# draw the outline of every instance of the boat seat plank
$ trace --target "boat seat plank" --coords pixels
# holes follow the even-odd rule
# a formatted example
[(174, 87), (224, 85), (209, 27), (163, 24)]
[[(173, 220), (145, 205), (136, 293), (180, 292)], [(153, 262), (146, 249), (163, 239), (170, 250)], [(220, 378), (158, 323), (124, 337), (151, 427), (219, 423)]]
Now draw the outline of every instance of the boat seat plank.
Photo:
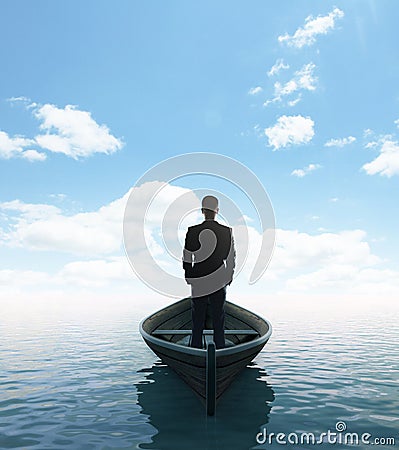
[[(190, 329), (180, 329), (176, 330), (166, 329), (159, 330), (155, 330), (151, 333), (154, 335), (190, 335), (193, 331)], [(254, 330), (232, 329), (234, 330), (225, 330), (224, 333), (226, 335), (258, 335), (258, 332)], [(207, 329), (203, 331), (203, 335), (213, 335), (213, 330)]]

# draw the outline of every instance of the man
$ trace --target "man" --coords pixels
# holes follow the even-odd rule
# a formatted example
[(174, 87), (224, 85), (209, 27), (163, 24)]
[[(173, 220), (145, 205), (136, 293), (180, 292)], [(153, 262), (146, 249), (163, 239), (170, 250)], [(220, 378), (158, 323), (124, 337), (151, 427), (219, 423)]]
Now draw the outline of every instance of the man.
[(183, 264), (186, 282), (191, 285), (192, 309), (192, 330), (191, 347), (198, 348), (203, 348), (202, 341), (202, 336), (205, 325), (207, 307), (208, 303), (211, 308), (215, 345), (217, 349), (225, 348), (224, 329), (224, 304), (226, 297), (226, 287), (231, 284), (235, 265), (235, 256), (234, 241), (231, 228), (218, 223), (214, 218), (219, 211), (218, 200), (215, 196), (205, 196), (202, 201), (202, 211), (205, 220), (199, 224), (188, 228), (183, 255)]

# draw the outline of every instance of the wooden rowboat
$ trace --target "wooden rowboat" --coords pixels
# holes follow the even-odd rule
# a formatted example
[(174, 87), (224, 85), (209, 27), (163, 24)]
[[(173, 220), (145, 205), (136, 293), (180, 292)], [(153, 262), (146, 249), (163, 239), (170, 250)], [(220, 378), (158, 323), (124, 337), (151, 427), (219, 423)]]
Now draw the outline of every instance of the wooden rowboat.
[(262, 349), (270, 337), (272, 330), (271, 324), (256, 314), (230, 302), (225, 302), (225, 332), (226, 348), (216, 350), (213, 340), (212, 319), (207, 316), (204, 334), (204, 349), (197, 349), (189, 347), (192, 326), (191, 317), (191, 298), (187, 297), (154, 313), (140, 323), (140, 333), (147, 344), (156, 355), (182, 378), (206, 404), (207, 414), (214, 415), (216, 403), (238, 373), (251, 362)]

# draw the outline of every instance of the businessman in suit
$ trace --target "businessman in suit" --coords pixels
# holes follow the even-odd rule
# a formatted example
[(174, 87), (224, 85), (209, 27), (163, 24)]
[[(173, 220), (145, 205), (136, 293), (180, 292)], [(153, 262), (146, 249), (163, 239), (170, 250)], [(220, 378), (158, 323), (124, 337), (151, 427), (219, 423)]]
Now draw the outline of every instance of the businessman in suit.
[(191, 285), (192, 323), (192, 330), (191, 347), (198, 348), (203, 348), (202, 341), (202, 336), (205, 325), (207, 306), (210, 305), (214, 332), (214, 341), (217, 349), (225, 348), (224, 329), (224, 321), (225, 317), (224, 306), (226, 295), (226, 287), (232, 283), (235, 264), (235, 250), (232, 229), (217, 222), (215, 217), (219, 210), (217, 197), (212, 196), (205, 196), (202, 200), (202, 211), (205, 220), (199, 224), (188, 228), (183, 253), (183, 264), (186, 282)]

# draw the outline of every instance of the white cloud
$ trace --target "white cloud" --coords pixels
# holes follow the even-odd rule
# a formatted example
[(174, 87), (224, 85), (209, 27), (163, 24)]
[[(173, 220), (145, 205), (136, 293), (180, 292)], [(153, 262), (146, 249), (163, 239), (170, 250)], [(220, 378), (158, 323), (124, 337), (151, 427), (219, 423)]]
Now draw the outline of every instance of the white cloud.
[(52, 205), (44, 204), (37, 204), (25, 203), (17, 199), (18, 200), (14, 200), (0, 203), (0, 210), (7, 211), (12, 211), (16, 213), (20, 214), (22, 219), (27, 221), (31, 221), (45, 219), (58, 214), (62, 211), (57, 207)]
[(4, 269), (0, 271), (0, 286), (25, 286), (36, 285), (42, 283), (46, 283), (52, 278), (49, 274), (45, 272), (36, 271), (32, 270), (16, 270)]
[[(285, 97), (302, 90), (314, 91), (316, 89), (317, 77), (315, 77), (313, 73), (315, 68), (315, 63), (310, 63), (305, 65), (299, 70), (294, 73), (294, 77), (290, 80), (283, 84), (277, 81), (274, 85), (274, 97), (264, 103), (265, 106), (270, 105), (269, 104), (282, 101), (283, 97)], [(298, 97), (296, 100), (289, 102), (289, 106), (293, 106), (299, 102), (301, 97)]]
[(37, 152), (36, 150), (30, 149), (26, 150), (26, 147), (30, 147), (35, 144), (35, 141), (22, 136), (18, 136), (10, 137), (5, 131), (0, 131), (0, 158), (9, 159), (14, 157), (18, 157), (26, 159), (30, 161), (43, 161), (47, 156), (43, 153)]
[(297, 48), (300, 48), (314, 44), (317, 36), (325, 34), (334, 29), (336, 19), (342, 18), (344, 16), (344, 12), (337, 7), (327, 15), (323, 16), (320, 15), (315, 18), (311, 15), (306, 18), (304, 28), (298, 28), (293, 35), (286, 34), (278, 37), (278, 41)]
[(53, 152), (62, 153), (75, 159), (82, 157), (87, 157), (95, 153), (101, 153), (110, 154), (122, 148), (123, 144), (121, 140), (113, 136), (106, 125), (99, 125), (91, 116), (90, 112), (79, 110), (74, 106), (68, 105), (63, 108), (58, 108), (56, 105), (46, 104), (34, 110), (34, 115), (42, 122), (39, 128), (47, 133), (39, 135), (35, 138), (38, 145), (43, 148)]
[(337, 264), (363, 266), (368, 266), (376, 264), (381, 260), (371, 253), (370, 247), (365, 239), (367, 235), (365, 231), (361, 230), (350, 230), (337, 233), (323, 233), (316, 235), (312, 235), (294, 230), (277, 230), (276, 235), (276, 249), (271, 266), (274, 270), (283, 271), (290, 269), (298, 269), (302, 268), (306, 271), (314, 271), (311, 269), (318, 269), (323, 266), (333, 266)]
[(311, 141), (314, 135), (314, 121), (309, 117), (304, 117), (300, 115), (294, 116), (288, 116), (284, 115), (278, 118), (277, 123), (273, 126), (265, 129), (264, 132), (268, 139), (269, 146), (273, 146), (275, 150), (291, 145), (305, 144)]
[(24, 151), (22, 156), (30, 161), (44, 161), (47, 157), (47, 155), (46, 154), (42, 152), (38, 152), (37, 150), (31, 149), (29, 150)]
[(353, 284), (350, 290), (351, 292), (355, 293), (371, 295), (377, 295), (380, 300), (382, 296), (389, 296), (393, 294), (396, 300), (399, 294), (399, 272), (391, 269), (383, 269), (367, 268), (362, 270), (358, 271), (355, 278), (352, 282)]
[[(129, 190), (126, 194), (94, 211), (70, 214), (53, 205), (24, 203), (19, 200), (0, 203), (0, 212), (6, 213), (9, 225), (7, 230), (0, 230), (0, 244), (28, 249), (61, 252), (92, 257), (120, 253), (122, 248), (123, 222), (126, 203), (131, 191)], [(150, 182), (138, 187), (132, 188), (139, 190), (141, 199), (144, 205), (149, 204), (145, 224), (141, 223), (139, 216), (129, 217), (129, 227), (145, 227), (145, 235), (150, 252), (157, 257), (165, 253), (159, 242), (157, 234), (162, 224), (163, 218), (167, 210), (173, 202), (184, 194), (191, 193), (188, 189), (169, 185), (162, 182)], [(150, 204), (149, 193), (152, 195), (154, 183), (161, 190)], [(184, 199), (186, 204), (199, 199), (193, 194)], [(185, 211), (185, 205), (179, 203), (178, 207)], [(180, 210), (175, 209), (177, 216)], [(167, 228), (168, 222), (163, 225)]]
[(321, 165), (317, 164), (312, 164), (312, 163), (302, 169), (296, 169), (291, 172), (291, 175), (296, 176), (301, 178), (318, 169), (321, 168)]
[(363, 165), (362, 167), (368, 175), (372, 175), (379, 174), (384, 176), (391, 177), (394, 175), (399, 175), (399, 146), (398, 142), (394, 141), (387, 137), (384, 137), (378, 145), (381, 145), (380, 152), (379, 156), (372, 161)]
[[(133, 236), (140, 232), (144, 231), (146, 243), (143, 248), (134, 247), (129, 249), (129, 255), (136, 254), (135, 268), (151, 277), (158, 276), (154, 262), (141, 257), (141, 253), (151, 254), (158, 265), (168, 272), (182, 278), (181, 256), (184, 237), (183, 228), (198, 222), (200, 202), (197, 196), (190, 190), (160, 182), (150, 182), (131, 189), (123, 196), (101, 207), (95, 211), (70, 214), (53, 205), (24, 203), (19, 200), (0, 203), (0, 217), (5, 220), (0, 221), (0, 245), (28, 251), (43, 251), (52, 252), (57, 255), (55, 261), (63, 260), (63, 253), (68, 253), (67, 262), (71, 255), (83, 256), (89, 259), (69, 262), (59, 271), (43, 281), (39, 272), (37, 279), (37, 288), (61, 289), (78, 286), (89, 289), (94, 289), (115, 284), (131, 283), (133, 272), (122, 249), (123, 225), (126, 202), (132, 190), (137, 189), (139, 193), (137, 200), (143, 203), (128, 211), (127, 226), (131, 228)], [(197, 213), (189, 217), (183, 217), (183, 212), (190, 211), (194, 205)], [(149, 205), (144, 222), (138, 211), (145, 210), (145, 205)], [(16, 281), (21, 272), (17, 270), (13, 276)], [(159, 192), (153, 199), (154, 187)], [(19, 289), (17, 282), (13, 289)], [(1, 295), (5, 290), (0, 287)], [(162, 234), (162, 227), (166, 228)], [(43, 259), (48, 256), (39, 256)], [(167, 250), (164, 243), (168, 244)]]
[(256, 86), (258, 87), (251, 88), (248, 92), (249, 95), (256, 95), (263, 91), (263, 90), (260, 86)]
[[(15, 291), (20, 294), (44, 291), (99, 293), (122, 291), (130, 292), (140, 290), (142, 283), (136, 278), (120, 248), (121, 224), (127, 194), (94, 211), (67, 216), (65, 212), (52, 205), (23, 203), (17, 200), (0, 204), (0, 209), (18, 216), (11, 229), (9, 237), (25, 237), (16, 243), (26, 250), (45, 248), (52, 252), (66, 251), (77, 254), (85, 254), (88, 258), (69, 261), (52, 273), (32, 270), (0, 270), (0, 295), (8, 296)], [(364, 230), (350, 230), (312, 234), (291, 230), (277, 229), (275, 250), (269, 267), (260, 281), (251, 288), (255, 292), (263, 292), (266, 285), (269, 292), (288, 293), (292, 292), (343, 293), (383, 292), (387, 294), (399, 293), (399, 274), (394, 270), (380, 267), (384, 262), (372, 252)], [(156, 223), (163, 218), (168, 207), (183, 193), (191, 194), (189, 190), (168, 185), (163, 194), (154, 204), (147, 225), (157, 246), (161, 241)], [(263, 236), (251, 224), (247, 227), (249, 238), (249, 249), (246, 265), (234, 284), (235, 293), (240, 290), (247, 291), (248, 276), (254, 265)], [(237, 251), (242, 253), (242, 234), (245, 228), (241, 223), (234, 227)], [(42, 246), (37, 248), (32, 227), (34, 223), (42, 233)], [(155, 260), (166, 269), (165, 251)], [(176, 276), (182, 276), (181, 262), (176, 260)], [(143, 185), (143, 202), (148, 186)], [(87, 244), (89, 232), (95, 237)], [(190, 223), (183, 221), (184, 231)], [(53, 233), (58, 235), (58, 240), (54, 240)], [(197, 221), (199, 217), (193, 216), (192, 220)], [(112, 246), (107, 245), (108, 241), (113, 241)], [(145, 269), (149, 271), (153, 270), (152, 266)], [(67, 231), (68, 226), (72, 228), (72, 232)], [(44, 242), (45, 232), (49, 234)], [(181, 253), (182, 240), (178, 251)], [(60, 220), (60, 229), (56, 220)], [(180, 232), (179, 238), (185, 237)]]
[(282, 70), (290, 69), (288, 68), (290, 67), (288, 64), (284, 63), (283, 59), (278, 59), (275, 63), (267, 73), (268, 77), (276, 75)]
[(321, 287), (332, 288), (343, 287), (354, 280), (359, 270), (355, 265), (332, 264), (327, 267), (320, 268), (320, 269), (310, 273), (300, 275), (292, 279), (288, 280), (287, 285), (288, 289), (303, 291), (320, 288)]
[[(335, 233), (329, 232), (323, 232), (314, 235), (294, 230), (276, 229), (276, 245), (270, 265), (259, 283), (252, 288), (261, 293), (266, 283), (269, 291), (275, 289), (280, 293), (299, 292), (315, 293), (327, 295), (336, 294), (377, 294), (382, 292), (388, 296), (399, 295), (399, 271), (378, 267), (384, 262), (371, 251), (366, 232), (362, 230), (348, 230)], [(253, 229), (249, 229), (251, 251), (248, 258), (249, 267), (253, 267), (256, 250), (261, 245), (261, 234)], [(244, 276), (247, 271), (244, 267)]]
[(113, 282), (130, 281), (136, 278), (125, 256), (119, 256), (106, 259), (101, 259), (82, 261), (75, 261), (67, 264), (61, 269), (57, 275), (62, 282), (67, 283), (72, 283), (83, 286), (92, 287), (100, 287)]
[[(307, 295), (317, 294), (319, 298), (326, 295), (374, 295), (382, 292), (391, 298), (396, 298), (399, 293), (399, 271), (381, 267), (385, 262), (371, 251), (365, 230), (348, 230), (337, 232), (329, 232), (323, 231), (318, 234), (311, 234), (292, 230), (276, 229), (276, 246), (269, 266), (260, 281), (251, 288), (253, 294), (264, 294), (265, 286), (269, 292), (282, 294), (306, 292)], [(247, 262), (242, 273), (235, 282), (235, 289), (245, 292), (247, 289), (241, 278), (249, 279), (250, 270), (254, 265), (261, 242), (262, 236), (257, 230), (250, 226), (248, 230), (249, 236), (249, 250)], [(235, 236), (239, 234), (239, 230), (235, 226), (234, 231)]]
[(348, 294), (367, 295), (365, 296), (376, 295), (381, 298), (387, 296), (396, 298), (399, 293), (399, 272), (389, 269), (379, 269), (348, 264), (333, 264), (310, 273), (300, 275), (287, 281), (287, 289), (298, 292), (300, 291), (335, 292), (339, 291)]
[(2, 233), (1, 242), (5, 245), (28, 249), (65, 252), (75, 254), (94, 255), (109, 254), (120, 249), (123, 212), (127, 195), (93, 212), (88, 212), (71, 215), (64, 213), (56, 206), (44, 204), (28, 204), (18, 200), (0, 203), (0, 210), (4, 211), (9, 214), (10, 228)]
[(335, 139), (331, 139), (324, 144), (324, 146), (329, 147), (333, 147), (333, 146), (337, 147), (341, 147), (341, 148), (347, 145), (354, 143), (356, 140), (356, 138), (352, 136), (349, 136), (347, 137)]
[(6, 269), (0, 270), (0, 293), (6, 288), (9, 290), (20, 290), (25, 288), (32, 289), (67, 289), (81, 287), (94, 289), (112, 285), (120, 285), (118, 287), (129, 286), (136, 278), (125, 256), (119, 256), (103, 259), (74, 261), (66, 264), (59, 270), (51, 274), (45, 271), (31, 270)]
[(47, 157), (46, 153), (38, 151), (38, 147), (50, 151), (64, 154), (75, 159), (87, 157), (95, 153), (111, 154), (123, 147), (123, 142), (111, 134), (107, 126), (98, 124), (91, 116), (90, 112), (79, 110), (74, 106), (68, 104), (64, 109), (50, 104), (38, 105), (26, 97), (13, 97), (8, 99), (10, 104), (23, 103), (26, 109), (31, 110), (35, 117), (41, 121), (40, 128), (44, 133), (31, 138), (21, 135), (11, 137), (5, 131), (0, 131), (0, 158), (7, 159), (17, 157), (26, 159), (30, 161), (44, 161)]

